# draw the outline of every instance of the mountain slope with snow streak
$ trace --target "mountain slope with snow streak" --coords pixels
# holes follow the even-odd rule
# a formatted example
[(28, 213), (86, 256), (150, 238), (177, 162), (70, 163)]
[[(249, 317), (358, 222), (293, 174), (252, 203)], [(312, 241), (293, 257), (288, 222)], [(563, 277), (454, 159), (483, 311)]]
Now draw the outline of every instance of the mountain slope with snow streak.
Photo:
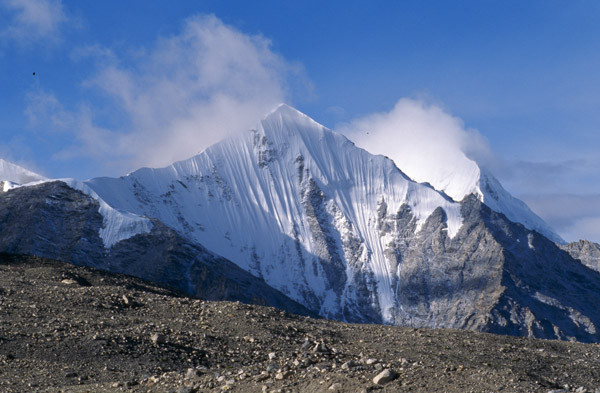
[(458, 232), (462, 222), (459, 205), (428, 186), (411, 181), (388, 158), (372, 155), (357, 147), (343, 136), (328, 130), (305, 115), (286, 105), (281, 105), (266, 117), (256, 129), (235, 135), (207, 149), (197, 156), (161, 169), (141, 169), (121, 178), (98, 178), (88, 181), (87, 185), (112, 207), (159, 219), (190, 239), (235, 262), (244, 269), (263, 278), (271, 285), (325, 316), (341, 319), (391, 321), (395, 298), (392, 280), (396, 267), (385, 254), (391, 236), (382, 236), (376, 229), (382, 205), (389, 211), (398, 211), (404, 206), (414, 215), (416, 231), (438, 207), (444, 211), (447, 232), (451, 238)]

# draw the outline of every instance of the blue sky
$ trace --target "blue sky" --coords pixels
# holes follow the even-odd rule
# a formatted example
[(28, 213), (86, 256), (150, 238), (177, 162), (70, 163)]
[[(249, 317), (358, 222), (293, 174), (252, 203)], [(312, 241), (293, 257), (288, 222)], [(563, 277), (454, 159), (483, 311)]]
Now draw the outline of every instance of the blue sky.
[(158, 166), (195, 154), (230, 131), (251, 125), (275, 102), (286, 101), (328, 127), (340, 130), (357, 119), (390, 112), (401, 98), (413, 100), (424, 107), (437, 107), (463, 124), (465, 132), (482, 140), (484, 159), (509, 191), (524, 200), (568, 240), (583, 238), (600, 241), (600, 20), (599, 1), (331, 1), (327, 2), (235, 1), (126, 1), (0, 0), (0, 156), (48, 176), (86, 178), (102, 175), (121, 175), (143, 165)]

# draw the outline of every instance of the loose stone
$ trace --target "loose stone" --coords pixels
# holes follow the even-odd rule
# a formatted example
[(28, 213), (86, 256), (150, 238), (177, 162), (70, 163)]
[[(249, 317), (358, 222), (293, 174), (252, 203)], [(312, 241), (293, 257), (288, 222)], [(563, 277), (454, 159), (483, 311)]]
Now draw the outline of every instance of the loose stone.
[(391, 369), (386, 369), (373, 378), (373, 382), (378, 385), (382, 385), (387, 383), (397, 378), (398, 374), (394, 371)]

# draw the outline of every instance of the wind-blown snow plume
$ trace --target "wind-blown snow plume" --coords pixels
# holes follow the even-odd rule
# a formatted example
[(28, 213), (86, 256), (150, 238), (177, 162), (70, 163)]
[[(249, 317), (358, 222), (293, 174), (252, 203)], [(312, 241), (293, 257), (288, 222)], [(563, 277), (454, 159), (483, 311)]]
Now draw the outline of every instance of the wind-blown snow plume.
[(400, 169), (415, 180), (421, 182), (429, 182), (437, 189), (445, 192), (455, 200), (460, 200), (469, 193), (476, 192), (474, 188), (479, 177), (479, 167), (472, 159), (485, 162), (493, 157), (485, 139), (475, 130), (466, 128), (460, 119), (452, 116), (439, 107), (417, 100), (405, 98), (399, 100), (391, 111), (369, 115), (342, 126), (339, 130), (353, 140), (360, 146), (373, 153), (386, 155), (392, 159)]
[(444, 192), (456, 201), (460, 201), (470, 194), (474, 194), (490, 208), (506, 215), (512, 222), (520, 222), (528, 228), (536, 230), (556, 242), (563, 243), (563, 239), (521, 201), (515, 198), (506, 191), (485, 166), (496, 164), (494, 156), (483, 137), (475, 130), (465, 128), (461, 120), (447, 113), (439, 107), (410, 99), (401, 99), (390, 112), (370, 115), (356, 120), (342, 128), (342, 132), (356, 141), (358, 145), (373, 153), (388, 155), (401, 170), (416, 181), (429, 183), (438, 190)]

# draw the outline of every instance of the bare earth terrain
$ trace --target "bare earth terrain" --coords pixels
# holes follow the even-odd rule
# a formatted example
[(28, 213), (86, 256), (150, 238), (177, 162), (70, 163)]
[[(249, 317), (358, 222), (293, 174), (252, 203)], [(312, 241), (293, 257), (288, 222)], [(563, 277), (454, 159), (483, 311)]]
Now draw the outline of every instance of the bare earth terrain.
[(0, 255), (0, 392), (223, 392), (497, 392), (546, 392), (553, 391), (600, 392), (600, 345), (527, 339), (463, 331), (418, 329), (370, 325), (355, 325), (292, 315), (272, 308), (225, 302), (210, 302), (192, 299), (134, 278), (37, 258)]

